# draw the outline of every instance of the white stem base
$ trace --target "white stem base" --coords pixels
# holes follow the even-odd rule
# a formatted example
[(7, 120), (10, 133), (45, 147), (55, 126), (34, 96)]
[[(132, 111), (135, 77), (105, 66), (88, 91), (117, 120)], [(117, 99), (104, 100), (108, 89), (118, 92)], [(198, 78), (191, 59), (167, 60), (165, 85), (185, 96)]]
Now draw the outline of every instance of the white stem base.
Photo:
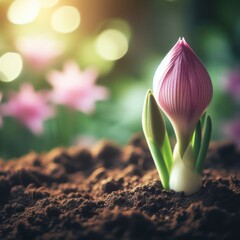
[(177, 192), (182, 191), (183, 191), (187, 194), (192, 194), (198, 191), (200, 188), (202, 184), (202, 177), (200, 174), (196, 172), (193, 166), (194, 162), (194, 157), (191, 144), (189, 145), (182, 159), (178, 151), (178, 146), (176, 145), (174, 150), (174, 154), (173, 155), (174, 161), (170, 176), (169, 184), (171, 189)]

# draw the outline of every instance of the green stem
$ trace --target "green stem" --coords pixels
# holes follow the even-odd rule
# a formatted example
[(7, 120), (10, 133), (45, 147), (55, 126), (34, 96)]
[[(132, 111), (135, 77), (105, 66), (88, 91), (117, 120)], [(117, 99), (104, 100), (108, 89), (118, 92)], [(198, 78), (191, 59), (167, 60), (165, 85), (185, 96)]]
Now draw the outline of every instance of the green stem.
[(204, 124), (205, 126), (207, 113), (206, 111), (202, 116), (201, 119), (200, 118), (202, 128), (203, 128)]
[(188, 135), (175, 131), (176, 135), (176, 137), (178, 145), (179, 153), (181, 158), (183, 158), (183, 156), (191, 140), (191, 139)]

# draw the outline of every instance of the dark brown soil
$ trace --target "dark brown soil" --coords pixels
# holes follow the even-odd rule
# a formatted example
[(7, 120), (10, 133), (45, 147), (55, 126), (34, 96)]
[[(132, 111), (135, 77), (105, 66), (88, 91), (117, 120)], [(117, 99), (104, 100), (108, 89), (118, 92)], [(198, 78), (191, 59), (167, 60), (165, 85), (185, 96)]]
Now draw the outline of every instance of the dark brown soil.
[(31, 153), (17, 160), (13, 160), (6, 163), (0, 161), (0, 239), (38, 240), (43, 239), (60, 239), (64, 240), (73, 239), (93, 240), (130, 239), (143, 240), (154, 239), (179, 240), (197, 240), (224, 239), (229, 240), (240, 239), (240, 151), (233, 143), (213, 143), (210, 147), (203, 178), (203, 188), (194, 195), (187, 196), (183, 193), (163, 190), (152, 160), (144, 140), (140, 137), (134, 137), (128, 145), (122, 148), (110, 142), (100, 143), (91, 150), (75, 148), (69, 149), (55, 149), (48, 153), (42, 154)]

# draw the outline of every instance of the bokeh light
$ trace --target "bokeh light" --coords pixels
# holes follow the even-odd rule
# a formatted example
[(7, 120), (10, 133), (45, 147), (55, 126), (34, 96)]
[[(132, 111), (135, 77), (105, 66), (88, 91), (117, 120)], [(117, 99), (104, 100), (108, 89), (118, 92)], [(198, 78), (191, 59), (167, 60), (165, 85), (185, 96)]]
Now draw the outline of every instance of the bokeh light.
[(8, 52), (1, 56), (0, 61), (0, 69), (1, 81), (8, 82), (15, 80), (19, 75), (21, 72), (23, 64), (23, 61), (21, 55), (17, 53), (12, 52)]
[(9, 21), (15, 24), (26, 24), (32, 22), (38, 16), (40, 8), (40, 5), (38, 0), (17, 0), (13, 1), (8, 10), (7, 16)]
[(126, 20), (118, 18), (114, 18), (116, 19), (111, 19), (105, 22), (103, 25), (105, 25), (105, 29), (113, 29), (118, 30), (124, 34), (128, 39), (129, 41), (131, 37), (132, 32), (131, 34), (131, 28), (129, 24)]
[(109, 73), (113, 68), (115, 64), (115, 62), (106, 60), (99, 56), (99, 55), (95, 46), (96, 45), (95, 40), (95, 38), (90, 38), (80, 46), (80, 50), (78, 52), (78, 58), (80, 62), (81, 62), (83, 67), (87, 68), (89, 66), (93, 66), (103, 75), (105, 75)]
[(40, 0), (41, 7), (45, 8), (49, 8), (54, 6), (55, 5), (60, 1), (58, 0)]
[(78, 28), (80, 24), (81, 19), (79, 10), (77, 8), (70, 6), (62, 6), (55, 10), (52, 16), (51, 23), (54, 30), (61, 33), (68, 33), (72, 32)]
[(112, 61), (117, 60), (121, 58), (127, 53), (128, 49), (128, 40), (126, 36), (120, 31), (115, 29), (108, 29), (106, 30), (105, 30), (97, 37), (96, 42), (96, 49), (100, 57), (104, 58), (103, 59)]

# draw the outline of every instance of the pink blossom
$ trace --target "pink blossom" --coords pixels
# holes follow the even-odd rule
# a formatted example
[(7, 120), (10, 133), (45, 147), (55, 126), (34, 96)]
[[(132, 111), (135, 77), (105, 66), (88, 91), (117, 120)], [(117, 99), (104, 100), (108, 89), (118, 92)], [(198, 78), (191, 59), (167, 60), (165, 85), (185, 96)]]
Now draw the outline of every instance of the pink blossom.
[(90, 69), (84, 70), (86, 71), (81, 71), (76, 63), (72, 62), (67, 62), (64, 66), (63, 71), (51, 71), (47, 76), (49, 83), (53, 86), (53, 90), (50, 96), (51, 100), (56, 103), (68, 106), (74, 109), (76, 109), (85, 113), (91, 113), (95, 108), (95, 102), (99, 100), (104, 100), (109, 96), (108, 91), (105, 87), (99, 86), (95, 84), (97, 77), (96, 72)]
[(204, 112), (211, 100), (213, 92), (211, 80), (204, 66), (197, 56), (183, 38), (179, 40), (162, 61), (157, 70), (154, 77), (153, 86), (154, 95), (161, 108), (169, 118), (172, 123), (177, 136), (178, 140), (183, 139), (188, 143), (192, 135), (197, 122)]
[(54, 59), (62, 54), (63, 49), (59, 42), (56, 40), (52, 38), (45, 36), (43, 36), (39, 35), (41, 36), (25, 37), (17, 39), (16, 44), (16, 46), (19, 51), (30, 65), (37, 70), (41, 70), (48, 66), (52, 63)]
[(229, 75), (227, 77), (226, 88), (227, 92), (237, 101), (240, 101), (240, 69), (230, 72)]
[(238, 116), (236, 117), (232, 120), (225, 124), (225, 126), (223, 128), (224, 133), (236, 143), (240, 145), (240, 116)]
[(17, 119), (24, 125), (28, 128), (35, 134), (41, 134), (43, 131), (43, 122), (54, 115), (53, 109), (47, 103), (46, 93), (42, 92), (36, 92), (30, 84), (25, 84), (21, 86), (19, 93), (13, 93), (10, 98), (8, 102), (4, 104), (1, 108), (2, 114), (6, 116), (10, 116)]

